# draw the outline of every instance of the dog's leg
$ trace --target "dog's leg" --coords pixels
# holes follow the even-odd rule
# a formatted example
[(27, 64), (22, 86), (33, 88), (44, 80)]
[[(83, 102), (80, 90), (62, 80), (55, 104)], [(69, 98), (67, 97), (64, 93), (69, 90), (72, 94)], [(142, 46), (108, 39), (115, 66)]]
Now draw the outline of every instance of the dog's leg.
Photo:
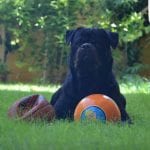
[(60, 96), (62, 89), (63, 88), (59, 88), (53, 95), (51, 99), (50, 104), (53, 105), (56, 103)]
[(117, 97), (116, 95), (116, 98), (113, 98), (117, 100), (115, 100), (120, 109), (121, 115), (121, 120), (124, 121), (128, 121), (126, 122), (131, 123), (131, 120), (126, 110), (126, 100), (124, 96), (120, 93)]
[(126, 121), (129, 123), (133, 123), (132, 122), (127, 112), (126, 111), (126, 100), (124, 96), (120, 93), (119, 84), (118, 86), (117, 81), (115, 85), (114, 83), (114, 86), (112, 86), (108, 93), (108, 97), (109, 96), (115, 101), (119, 108), (121, 113), (121, 119), (123, 122)]
[(65, 95), (67, 94), (61, 93), (61, 95), (57, 100), (55, 104), (53, 106), (55, 110), (57, 120), (58, 119), (64, 119), (68, 118), (69, 119), (73, 119), (73, 116), (74, 110), (77, 104), (75, 103), (76, 101), (71, 97)]
[[(72, 83), (72, 80), (66, 80), (62, 87), (53, 95), (50, 103), (52, 104), (55, 109), (56, 114), (56, 118), (59, 119), (63, 119), (68, 118), (72, 119), (73, 117), (74, 110), (78, 102), (76, 99), (77, 99), (75, 92), (74, 87)], [(70, 77), (67, 78), (70, 79)]]

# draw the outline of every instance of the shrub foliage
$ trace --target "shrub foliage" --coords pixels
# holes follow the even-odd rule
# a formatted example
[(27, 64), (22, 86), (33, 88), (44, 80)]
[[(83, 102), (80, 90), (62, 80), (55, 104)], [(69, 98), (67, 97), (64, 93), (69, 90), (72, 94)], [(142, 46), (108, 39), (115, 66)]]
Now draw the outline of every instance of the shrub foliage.
[[(62, 80), (64, 75), (66, 71), (67, 57), (69, 52), (68, 48), (65, 42), (65, 34), (66, 30), (81, 26), (105, 28), (110, 30), (119, 32), (120, 38), (120, 44), (119, 49), (124, 51), (124, 53), (127, 53), (127, 62), (126, 64), (131, 66), (136, 63), (134, 57), (138, 58), (137, 53), (137, 48), (135, 51), (135, 45), (129, 43), (136, 41), (145, 34), (148, 34), (150, 31), (148, 24), (148, 19), (146, 10), (147, 6), (147, 0), (113, 0), (115, 1), (108, 0), (102, 1), (104, 0), (31, 0), (0, 0), (0, 20), (1, 24), (5, 26), (5, 31), (10, 34), (11, 38), (10, 42), (12, 46), (19, 45), (18, 51), (23, 57), (27, 50), (27, 46), (33, 49), (29, 53), (34, 63), (30, 66), (29, 70), (37, 70), (42, 71), (42, 75), (41, 79), (44, 81), (58, 82)], [(37, 38), (33, 37), (33, 34), (38, 32), (42, 33), (42, 37), (40, 45), (37, 41)], [(10, 48), (6, 50), (11, 53), (12, 49)], [(128, 47), (131, 47), (132, 53)]]

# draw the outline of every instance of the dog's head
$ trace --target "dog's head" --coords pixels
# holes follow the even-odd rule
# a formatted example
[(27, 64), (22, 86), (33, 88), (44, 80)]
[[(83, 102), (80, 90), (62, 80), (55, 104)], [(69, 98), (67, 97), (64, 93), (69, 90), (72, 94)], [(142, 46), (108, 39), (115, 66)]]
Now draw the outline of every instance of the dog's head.
[(66, 34), (66, 39), (67, 43), (71, 45), (70, 64), (71, 70), (76, 70), (80, 75), (84, 75), (90, 73), (95, 73), (96, 71), (100, 73), (106, 71), (106, 72), (112, 69), (112, 63), (113, 61), (111, 52), (111, 48), (116, 48), (116, 47), (118, 43), (118, 34), (116, 33), (110, 32), (103, 29), (91, 28), (76, 28), (78, 29), (67, 31)]

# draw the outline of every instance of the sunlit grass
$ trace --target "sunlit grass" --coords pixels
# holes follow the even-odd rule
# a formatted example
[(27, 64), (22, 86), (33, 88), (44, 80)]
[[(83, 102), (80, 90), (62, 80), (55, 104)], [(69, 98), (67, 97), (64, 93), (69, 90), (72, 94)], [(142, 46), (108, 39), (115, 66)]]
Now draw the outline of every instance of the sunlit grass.
[(131, 117), (134, 123), (133, 125), (123, 124), (103, 124), (99, 122), (70, 122), (66, 120), (56, 120), (50, 123), (44, 122), (33, 122), (35, 123), (12, 120), (7, 117), (7, 113), (8, 109), (14, 102), (24, 96), (39, 93), (45, 96), (49, 102), (53, 92), (60, 86), (52, 85), (42, 85), (20, 84), (0, 84), (0, 150), (42, 150), (46, 149), (51, 150), (93, 150), (97, 149), (108, 150), (112, 149), (119, 150), (132, 150), (136, 149), (142, 150), (146, 150), (150, 149), (150, 142), (149, 144), (150, 134), (149, 126), (150, 122), (150, 110), (149, 112), (150, 104), (149, 102), (150, 94), (149, 90), (150, 86), (150, 82), (129, 82), (127, 83), (120, 83), (121, 90), (124, 94), (127, 100), (127, 110)]
[(0, 86), (0, 90), (15, 91), (30, 92), (55, 92), (59, 87), (59, 85), (45, 85), (47, 86), (42, 85), (38, 85), (24, 84), (18, 83), (20, 84), (2, 84), (1, 82)]
[(148, 93), (146, 94), (150, 93), (150, 79), (142, 78), (140, 76), (136, 75), (127, 75), (125, 76), (124, 76), (122, 81), (120, 81), (120, 85), (121, 91), (122, 92), (126, 94), (133, 93), (139, 93), (137, 94), (142, 93), (146, 93), (144, 94)]
[(124, 83), (120, 84), (120, 88), (122, 93), (126, 94), (133, 93), (150, 93), (150, 82), (143, 82), (138, 84), (132, 83)]
[[(50, 92), (52, 93), (56, 91), (60, 86), (61, 85), (41, 85), (25, 84), (20, 84), (22, 83), (16, 84), (2, 84), (1, 82), (0, 86), (0, 90), (14, 91), (31, 92)], [(120, 86), (121, 92), (125, 94), (134, 93), (150, 93), (150, 82), (139, 82), (137, 83), (130, 82), (126, 83), (121, 83)]]

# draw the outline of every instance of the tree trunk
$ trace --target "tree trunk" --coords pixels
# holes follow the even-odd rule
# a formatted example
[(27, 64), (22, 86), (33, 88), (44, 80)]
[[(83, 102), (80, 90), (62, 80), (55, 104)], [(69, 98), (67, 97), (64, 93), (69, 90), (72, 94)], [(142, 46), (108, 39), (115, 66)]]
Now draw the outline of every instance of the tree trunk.
[(5, 63), (6, 59), (5, 52), (5, 39), (6, 41), (5, 36), (5, 26), (4, 25), (0, 25), (0, 59), (2, 63)]
[(47, 71), (48, 65), (48, 54), (49, 56), (48, 51), (49, 53), (48, 48), (48, 42), (49, 42), (47, 33), (45, 33), (45, 41), (44, 45), (45, 43), (44, 48), (45, 48), (44, 51), (44, 56), (43, 69), (43, 77), (42, 77), (44, 84), (47, 80), (48, 76), (48, 69)]

